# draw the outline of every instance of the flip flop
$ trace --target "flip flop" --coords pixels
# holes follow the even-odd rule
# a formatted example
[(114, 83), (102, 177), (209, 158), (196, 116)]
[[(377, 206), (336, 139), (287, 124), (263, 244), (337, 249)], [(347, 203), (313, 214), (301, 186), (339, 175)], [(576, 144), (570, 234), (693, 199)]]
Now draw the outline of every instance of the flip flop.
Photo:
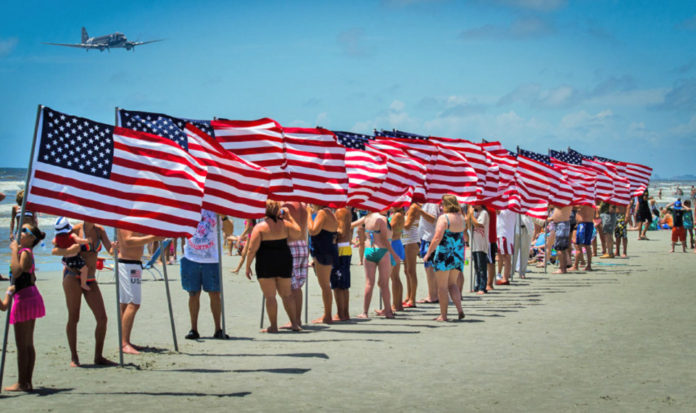
[(422, 304), (435, 304), (439, 303), (439, 300), (431, 300), (433, 301), (426, 299), (421, 299), (423, 300), (418, 300), (417, 303)]

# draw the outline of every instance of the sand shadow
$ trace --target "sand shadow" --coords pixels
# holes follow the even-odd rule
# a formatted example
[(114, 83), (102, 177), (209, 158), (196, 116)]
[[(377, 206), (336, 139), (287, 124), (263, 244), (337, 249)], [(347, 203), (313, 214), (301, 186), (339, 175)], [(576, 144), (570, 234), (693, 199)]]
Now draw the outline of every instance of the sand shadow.
[(142, 353), (151, 353), (156, 354), (175, 353), (175, 351), (166, 348), (162, 348), (147, 346), (145, 347), (140, 347), (139, 346), (138, 351)]
[(4, 391), (0, 395), (0, 399), (5, 398), (15, 397), (25, 395), (33, 395), (41, 397), (46, 396), (50, 396), (63, 393), (70, 392), (75, 389), (71, 388), (58, 388), (40, 387), (36, 387), (30, 392), (10, 392)]
[(281, 339), (275, 340), (271, 339), (269, 340), (262, 340), (262, 342), (274, 342), (297, 343), (320, 343), (343, 342), (349, 342), (353, 341), (366, 342), (383, 342), (383, 340), (377, 339), (319, 339), (303, 340)]
[(141, 392), (128, 392), (101, 392), (79, 393), (70, 393), (70, 395), (76, 395), (76, 394), (92, 396), (93, 395), (134, 395), (157, 396), (172, 396), (195, 397), (244, 397), (253, 393), (247, 391), (231, 393), (212, 393), (190, 392)]
[(286, 374), (303, 374), (312, 370), (308, 368), (272, 368), (270, 369), (242, 369), (232, 370), (232, 372), (239, 373), (255, 373), (259, 372), (263, 373)]
[(308, 358), (312, 358), (329, 359), (328, 354), (324, 353), (292, 353), (270, 354), (238, 354), (202, 353), (198, 354), (190, 353), (181, 353), (181, 354), (194, 357), (289, 357)]
[(351, 330), (331, 329), (330, 332), (342, 333), (363, 334), (420, 334), (420, 331), (408, 331), (386, 330)]

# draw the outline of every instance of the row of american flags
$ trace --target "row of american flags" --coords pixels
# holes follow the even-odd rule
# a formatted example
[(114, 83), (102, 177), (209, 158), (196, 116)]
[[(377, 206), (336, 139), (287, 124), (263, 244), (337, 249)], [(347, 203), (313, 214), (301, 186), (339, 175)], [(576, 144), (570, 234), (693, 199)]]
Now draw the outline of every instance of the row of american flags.
[(406, 206), (413, 202), (439, 202), (443, 194), (455, 194), (462, 203), (482, 203), (496, 209), (506, 209), (544, 219), (549, 205), (593, 205), (599, 200), (622, 206), (647, 189), (652, 169), (647, 166), (583, 154), (570, 148), (542, 154), (519, 148), (514, 152), (506, 150), (499, 141), (477, 143), (462, 139), (428, 136), (393, 130), (375, 131), (374, 136), (317, 128), (284, 127), (270, 118), (248, 121), (218, 119), (207, 121), (178, 118), (163, 114), (117, 109), (117, 127), (60, 112), (41, 106), (28, 190), (27, 207), (33, 210), (161, 236), (187, 236), (195, 231), (202, 208), (240, 218), (257, 218), (264, 215), (266, 199), (307, 202), (334, 207), (348, 205), (376, 212), (394, 206)]

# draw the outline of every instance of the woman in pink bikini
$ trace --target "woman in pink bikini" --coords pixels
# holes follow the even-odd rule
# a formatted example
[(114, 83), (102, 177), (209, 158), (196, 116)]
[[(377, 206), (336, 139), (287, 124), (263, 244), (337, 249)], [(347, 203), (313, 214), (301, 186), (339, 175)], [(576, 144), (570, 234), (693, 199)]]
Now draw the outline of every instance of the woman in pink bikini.
[(11, 386), (5, 388), (6, 391), (24, 391), (29, 392), (33, 390), (32, 379), (36, 356), (33, 339), (34, 335), (35, 320), (45, 316), (45, 309), (42, 297), (35, 285), (36, 280), (33, 253), (33, 249), (46, 235), (33, 224), (23, 224), (19, 236), (19, 241), (12, 241), (10, 245), (11, 253), (11, 266), (15, 291), (9, 321), (14, 327), (15, 340), (17, 349), (18, 381)]

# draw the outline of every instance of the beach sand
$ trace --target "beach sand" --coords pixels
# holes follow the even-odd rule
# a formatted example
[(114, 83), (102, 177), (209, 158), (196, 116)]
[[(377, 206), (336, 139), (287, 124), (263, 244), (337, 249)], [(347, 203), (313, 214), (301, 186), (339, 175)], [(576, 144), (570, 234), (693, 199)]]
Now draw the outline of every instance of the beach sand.
[[(696, 314), (690, 306), (696, 302), (696, 253), (669, 253), (669, 231), (649, 232), (650, 241), (636, 241), (636, 232), (630, 232), (629, 259), (596, 260), (596, 272), (553, 275), (534, 268), (526, 280), (515, 279), (512, 286), (501, 286), (483, 298), (466, 292), (463, 303), (467, 318), (462, 322), (436, 323), (437, 305), (424, 305), (398, 314), (396, 321), (374, 318), (368, 321), (308, 327), (304, 333), (259, 334), (261, 293), (257, 283), (228, 271), (239, 258), (224, 256), (225, 313), (230, 340), (183, 340), (189, 328), (187, 296), (180, 287), (178, 265), (168, 266), (179, 351), (174, 351), (163, 282), (148, 281), (143, 284), (144, 303), (136, 318), (132, 342), (149, 346), (151, 351), (138, 356), (125, 355), (126, 368), (97, 368), (92, 365), (94, 318), (83, 301), (78, 344), (83, 368), (71, 368), (64, 327), (67, 316), (59, 272), (40, 272), (37, 284), (45, 299), (48, 315), (37, 322), (35, 337), (37, 357), (34, 379), (35, 394), (1, 394), (2, 409), (39, 412), (109, 411), (353, 411), (378, 408), (387, 411), (692, 411), (696, 403), (696, 354), (691, 346), (696, 342)], [(100, 273), (100, 284), (110, 319), (105, 356), (118, 361), (114, 287), (110, 271)], [(361, 312), (364, 274), (354, 253), (352, 266), (351, 315)], [(11, 332), (3, 386), (17, 380), (14, 337)], [(321, 313), (321, 302), (316, 278), (310, 270), (310, 320)], [(206, 297), (201, 298), (200, 335), (210, 337), (214, 331)], [(424, 297), (425, 283), (423, 267), (419, 264), (419, 297)], [(278, 320), (287, 321), (281, 307)], [(456, 310), (450, 305), (450, 316), (456, 317)], [(379, 302), (374, 294), (373, 310)], [(465, 272), (468, 290), (469, 270)]]

